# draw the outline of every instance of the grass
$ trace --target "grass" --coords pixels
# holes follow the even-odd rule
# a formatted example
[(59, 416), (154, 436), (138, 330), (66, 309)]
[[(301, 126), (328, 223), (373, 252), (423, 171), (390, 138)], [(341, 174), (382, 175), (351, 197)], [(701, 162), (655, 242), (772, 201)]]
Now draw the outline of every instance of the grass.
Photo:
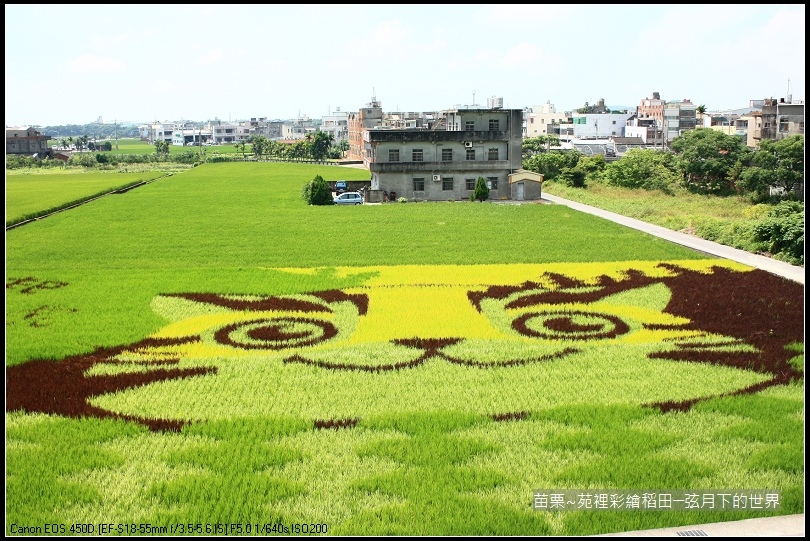
[[(155, 145), (141, 139), (127, 138), (122, 138), (117, 141), (117, 149), (115, 140), (111, 141), (113, 146), (111, 152), (103, 151), (111, 154), (155, 154)], [(224, 145), (210, 146), (202, 147), (209, 157), (215, 154), (233, 154), (238, 152), (236, 147), (232, 144), (226, 144)], [(192, 151), (200, 152), (200, 147), (194, 147), (169, 145), (169, 149), (170, 153), (182, 153)], [(48, 140), (48, 146), (58, 145), (61, 140)], [(245, 153), (250, 154), (251, 145), (247, 143)]]
[(609, 186), (599, 183), (590, 183), (586, 189), (568, 187), (558, 182), (548, 182), (542, 187), (547, 193), (648, 222), (677, 231), (692, 232), (703, 223), (713, 220), (729, 222), (744, 222), (765, 217), (771, 207), (765, 204), (753, 205), (744, 198), (733, 196), (729, 197), (705, 196), (681, 192), (676, 195), (668, 195), (662, 192)]
[(62, 171), (55, 173), (49, 169), (36, 174), (11, 172), (6, 173), (6, 225), (15, 223), (51, 212), (106, 193), (160, 177), (165, 173), (158, 171), (122, 173), (116, 172), (104, 172)]
[[(6, 532), (17, 526), (115, 523), (119, 534), (214, 534), (214, 524), (238, 524), (242, 534), (292, 533), (295, 524), (326, 525), (326, 535), (585, 535), (803, 512), (803, 382), (800, 378), (750, 394), (712, 398), (715, 394), (767, 382), (768, 374), (735, 367), (757, 350), (791, 359), (782, 369), (795, 375), (803, 372), (803, 308), (791, 303), (802, 293), (800, 285), (745, 279), (758, 273), (558, 205), (442, 203), (309, 207), (299, 197), (301, 186), (318, 174), (329, 180), (366, 180), (368, 171), (327, 166), (259, 163), (210, 163), (6, 232), (6, 359), (8, 400), (17, 389), (14, 369), (46, 369), (25, 388), (71, 406), (87, 403), (91, 417), (70, 416), (57, 409), (6, 412)], [(532, 510), (532, 493), (539, 489), (777, 489), (783, 500), (779, 511), (541, 512)], [(530, 333), (594, 333), (603, 322), (630, 321), (625, 335), (600, 343), (573, 342), (579, 352), (570, 359), (488, 367), (464, 365), (464, 361), (493, 364), (559, 349), (555, 339), (536, 345), (514, 335), (509, 314), (522, 316)], [(290, 359), (289, 353), (228, 349), (215, 329), (234, 322), (247, 324), (226, 336), (237, 342), (300, 340), (320, 325), (337, 328), (339, 341), (293, 350), (319, 362), (374, 368), (395, 359), (420, 365), (397, 371), (325, 368)], [(104, 411), (190, 422), (175, 431), (153, 431), (141, 422), (100, 416)], [(665, 414), (645, 402), (703, 397), (694, 407)], [(211, 368), (216, 371), (131, 385), (129, 378)], [(438, 341), (451, 333), (465, 342), (414, 347), (393, 339), (418, 336)], [(752, 343), (739, 328), (760, 329), (764, 317), (772, 332)], [(594, 300), (593, 293), (636, 280), (638, 286)], [(297, 320), (291, 327), (256, 324), (278, 317)], [(586, 316), (572, 322), (559, 313), (561, 305)], [(671, 275), (657, 264), (675, 261), (681, 270)], [(693, 350), (702, 350), (704, 363), (685, 362)], [(303, 315), (289, 306), (316, 307)], [(537, 322), (550, 311), (547, 328)]]

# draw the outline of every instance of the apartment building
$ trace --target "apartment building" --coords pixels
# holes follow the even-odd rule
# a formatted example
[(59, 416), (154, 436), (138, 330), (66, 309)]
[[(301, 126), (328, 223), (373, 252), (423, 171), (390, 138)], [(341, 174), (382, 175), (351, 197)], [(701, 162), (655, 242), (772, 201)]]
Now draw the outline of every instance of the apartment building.
[[(390, 199), (402, 197), (415, 201), (429, 200), (436, 201), (469, 200), (478, 178), (483, 176), (490, 190), (490, 199), (525, 198), (527, 193), (520, 175), (522, 142), (523, 111), (519, 109), (453, 109), (440, 112), (432, 121), (426, 118), (426, 125), (412, 128), (394, 129), (378, 124), (362, 131), (363, 161), (371, 173), (371, 188), (386, 193)], [(366, 119), (361, 113), (354, 121), (358, 127), (364, 120), (381, 120), (382, 116), (375, 108), (366, 108), (372, 118)]]
[(535, 137), (549, 135), (559, 135), (559, 125), (568, 122), (570, 116), (565, 113), (557, 113), (554, 105), (547, 101), (545, 104), (526, 108), (524, 121), (525, 121), (523, 133), (524, 137)]
[(697, 106), (688, 99), (684, 99), (680, 101), (669, 101), (665, 103), (663, 113), (663, 127), (665, 143), (668, 144), (687, 130), (694, 130), (696, 127), (697, 117), (696, 112)]
[(793, 102), (792, 97), (788, 96), (787, 98), (773, 99), (766, 99), (762, 108), (762, 123), (760, 139), (769, 139), (777, 141), (792, 135), (804, 135), (804, 105), (803, 101)]
[(331, 134), (336, 144), (337, 143), (343, 140), (348, 140), (348, 123), (349, 113), (340, 111), (337, 107), (336, 111), (327, 115), (323, 116), (319, 130)]

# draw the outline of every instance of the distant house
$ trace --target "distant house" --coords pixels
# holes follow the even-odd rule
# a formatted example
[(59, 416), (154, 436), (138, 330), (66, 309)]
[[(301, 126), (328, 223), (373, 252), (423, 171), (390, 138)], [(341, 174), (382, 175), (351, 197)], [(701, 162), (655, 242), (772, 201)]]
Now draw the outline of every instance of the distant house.
[(19, 127), (15, 128), (6, 128), (6, 155), (23, 155), (32, 156), (36, 155), (40, 159), (51, 155), (51, 150), (48, 146), (48, 141), (51, 137), (43, 134), (31, 127)]
[(364, 161), (371, 174), (371, 193), (378, 191), (392, 199), (404, 197), (410, 200), (425, 201), (468, 200), (473, 193), (478, 178), (483, 176), (490, 190), (490, 199), (510, 199), (513, 195), (508, 176), (522, 167), (522, 109), (484, 108), (459, 108), (442, 111), (434, 121), (425, 126), (400, 129), (387, 129), (381, 126), (363, 130), (362, 138), (365, 152)]

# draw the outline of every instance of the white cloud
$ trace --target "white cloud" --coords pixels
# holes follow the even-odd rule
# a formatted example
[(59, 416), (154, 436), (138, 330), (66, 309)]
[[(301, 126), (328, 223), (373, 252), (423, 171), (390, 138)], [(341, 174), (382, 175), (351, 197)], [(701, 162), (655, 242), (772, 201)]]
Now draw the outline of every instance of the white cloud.
[(113, 58), (96, 56), (91, 54), (85, 54), (74, 59), (67, 63), (67, 67), (70, 72), (77, 73), (89, 73), (104, 74), (119, 73), (125, 71), (125, 65), (121, 62)]

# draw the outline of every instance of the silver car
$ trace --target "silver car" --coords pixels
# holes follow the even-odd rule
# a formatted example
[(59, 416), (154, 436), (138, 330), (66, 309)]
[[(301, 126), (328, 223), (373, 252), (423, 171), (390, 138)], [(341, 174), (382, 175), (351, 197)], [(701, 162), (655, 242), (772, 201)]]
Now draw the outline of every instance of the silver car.
[(359, 205), (363, 203), (362, 195), (358, 192), (345, 192), (334, 198), (334, 204), (339, 205)]

